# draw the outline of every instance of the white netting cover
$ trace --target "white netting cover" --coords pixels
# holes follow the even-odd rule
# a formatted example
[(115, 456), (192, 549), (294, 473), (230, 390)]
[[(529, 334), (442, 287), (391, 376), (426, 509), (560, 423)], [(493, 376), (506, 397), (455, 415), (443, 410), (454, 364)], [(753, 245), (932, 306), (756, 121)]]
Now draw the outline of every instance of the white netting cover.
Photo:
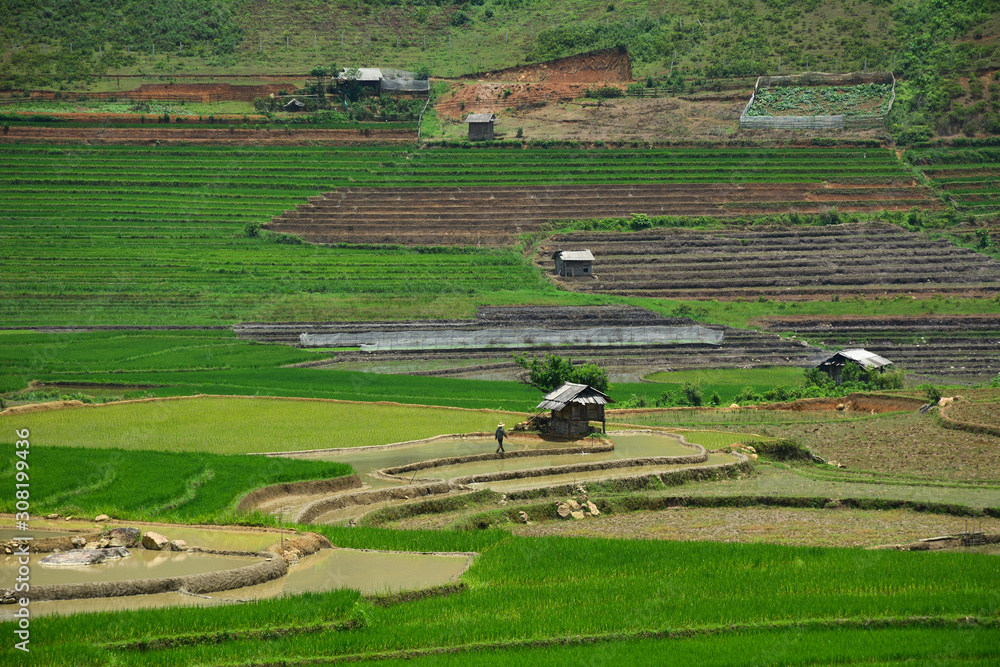
[(518, 348), (570, 345), (608, 346), (671, 344), (701, 344), (722, 345), (724, 332), (696, 325), (678, 326), (641, 325), (637, 326), (612, 326), (565, 330), (538, 327), (508, 328), (489, 330), (468, 330), (464, 329), (442, 330), (376, 331), (323, 334), (300, 334), (301, 347), (322, 347), (345, 348), (359, 347), (363, 351), (446, 349)]
[(430, 87), (428, 79), (420, 80), (415, 78), (415, 73), (397, 69), (381, 68), (382, 75), (381, 86), (382, 91), (387, 92), (428, 92)]

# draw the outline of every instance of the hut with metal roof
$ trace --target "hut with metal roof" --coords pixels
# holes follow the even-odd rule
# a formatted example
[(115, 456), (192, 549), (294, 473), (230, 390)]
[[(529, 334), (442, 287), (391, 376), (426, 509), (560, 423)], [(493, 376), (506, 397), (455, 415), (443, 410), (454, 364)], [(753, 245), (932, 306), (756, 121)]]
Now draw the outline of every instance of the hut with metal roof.
[(357, 85), (362, 89), (376, 95), (380, 95), (382, 91), (383, 74), (379, 68), (367, 68), (362, 67), (351, 69), (345, 68), (335, 75), (333, 78), (338, 88), (347, 85)]
[(468, 125), (468, 137), (470, 141), (485, 140), (494, 140), (494, 123), (496, 119), (495, 115), (491, 113), (479, 113), (477, 114), (468, 114), (464, 122)]
[(537, 408), (551, 410), (551, 428), (556, 433), (569, 436), (586, 434), (589, 430), (590, 421), (601, 421), (603, 432), (605, 428), (605, 404), (614, 403), (607, 395), (588, 385), (567, 382), (546, 395)]
[(293, 98), (283, 105), (284, 110), (290, 112), (296, 112), (300, 111), (304, 109), (306, 105), (302, 102), (296, 99), (297, 98)]
[(591, 276), (594, 257), (588, 249), (578, 251), (558, 250), (552, 255), (555, 262), (555, 273), (562, 277)]
[(840, 351), (827, 359), (819, 363), (816, 367), (831, 376), (837, 384), (841, 384), (843, 370), (847, 363), (852, 362), (857, 364), (866, 369), (876, 369), (880, 371), (894, 362), (861, 348)]

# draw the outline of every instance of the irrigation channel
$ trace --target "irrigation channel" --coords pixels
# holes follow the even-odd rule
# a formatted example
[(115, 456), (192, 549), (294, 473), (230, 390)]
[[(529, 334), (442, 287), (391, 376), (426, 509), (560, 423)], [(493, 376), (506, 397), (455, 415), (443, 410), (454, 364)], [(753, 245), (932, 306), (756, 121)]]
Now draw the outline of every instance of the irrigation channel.
[(517, 434), (505, 441), (506, 456), (495, 455), (496, 441), (485, 434), (446, 436), (382, 447), (279, 453), (273, 455), (340, 461), (351, 465), (358, 473), (360, 486), (333, 494), (288, 495), (260, 504), (259, 509), (299, 523), (347, 524), (375, 509), (393, 504), (403, 504), (421, 496), (484, 489), (506, 492), (616, 478), (658, 475), (683, 468), (721, 466), (738, 463), (738, 457), (727, 453), (708, 453), (702, 446), (689, 444), (680, 436), (654, 432), (623, 431), (610, 433), (607, 439), (588, 438), (574, 442), (557, 441)]

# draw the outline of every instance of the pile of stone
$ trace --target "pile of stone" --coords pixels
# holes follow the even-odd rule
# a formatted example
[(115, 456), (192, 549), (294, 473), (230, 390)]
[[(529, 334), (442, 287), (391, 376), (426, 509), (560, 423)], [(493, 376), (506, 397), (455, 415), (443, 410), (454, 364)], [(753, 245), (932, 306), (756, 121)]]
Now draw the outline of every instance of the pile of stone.
[(556, 512), (559, 517), (563, 519), (569, 519), (582, 520), (588, 517), (595, 517), (600, 515), (601, 513), (595, 504), (594, 504), (585, 493), (576, 498), (571, 498), (565, 501), (556, 501)]

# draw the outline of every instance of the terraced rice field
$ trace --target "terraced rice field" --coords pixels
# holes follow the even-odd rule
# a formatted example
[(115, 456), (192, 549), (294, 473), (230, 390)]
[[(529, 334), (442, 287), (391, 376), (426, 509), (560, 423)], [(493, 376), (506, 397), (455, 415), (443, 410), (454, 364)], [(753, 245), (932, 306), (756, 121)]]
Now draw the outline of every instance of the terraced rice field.
[(862, 347), (885, 357), (914, 374), (965, 382), (981, 382), (990, 380), (1000, 372), (1000, 315), (954, 316), (922, 316), (881, 318), (841, 318), (819, 317), (769, 318), (760, 323), (772, 331), (793, 332), (830, 348)]
[(815, 213), (834, 207), (843, 212), (937, 208), (941, 205), (929, 189), (915, 185), (887, 150), (744, 149), (740, 150), (602, 151), (424, 151), (414, 155), (409, 170), (377, 187), (342, 188), (319, 196), (273, 219), (268, 228), (320, 243), (381, 243), (449, 245), (509, 245), (522, 233), (536, 231), (549, 221), (629, 216), (633, 214), (688, 216), (710, 215), (726, 217), (790, 212)]
[(551, 254), (558, 249), (590, 249), (595, 256), (592, 278), (566, 280), (568, 286), (577, 291), (632, 296), (724, 298), (774, 296), (790, 299), (812, 299), (833, 294), (866, 292), (923, 294), (933, 292), (995, 295), (1000, 289), (1000, 262), (943, 241), (928, 241), (925, 237), (887, 224), (847, 224), (834, 226), (713, 231), (658, 229), (635, 233), (578, 232), (553, 237), (538, 250), (537, 263), (551, 271)]
[(940, 189), (945, 199), (954, 206), (959, 213), (977, 215), (1000, 215), (1000, 148), (958, 149), (936, 149), (915, 149), (908, 152), (906, 158), (926, 175), (934, 187)]
[(367, 173), (372, 183), (383, 177), (368, 173), (394, 154), (391, 148), (362, 149), (296, 148), (87, 147), (57, 148), (11, 145), (0, 147), (0, 249), (0, 316), (5, 326), (53, 324), (202, 324), (254, 319), (332, 319), (352, 299), (368, 308), (370, 318), (384, 316), (373, 309), (371, 294), (385, 301), (408, 300), (418, 310), (434, 299), (509, 289), (550, 290), (523, 256), (510, 252), (422, 254), (396, 250), (342, 250), (276, 243), (246, 236), (246, 225), (264, 223), (307, 197)]

